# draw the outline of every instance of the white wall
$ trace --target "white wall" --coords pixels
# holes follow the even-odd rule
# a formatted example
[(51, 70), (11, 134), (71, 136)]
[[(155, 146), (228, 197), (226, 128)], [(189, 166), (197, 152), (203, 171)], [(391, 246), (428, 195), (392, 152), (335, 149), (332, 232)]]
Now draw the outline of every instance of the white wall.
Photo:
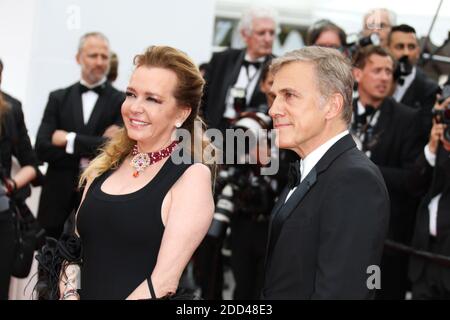
[(79, 37), (89, 31), (101, 31), (110, 39), (111, 47), (119, 56), (119, 77), (115, 84), (120, 89), (124, 89), (131, 73), (133, 56), (153, 44), (164, 44), (176, 47), (186, 52), (198, 63), (209, 60), (211, 49), (214, 15), (214, 0), (198, 0), (192, 1), (178, 0), (152, 1), (138, 0), (118, 1), (96, 0), (0, 0), (0, 55), (5, 65), (2, 88), (18, 98), (23, 102), (26, 121), (31, 135), (35, 135), (50, 91), (70, 85), (79, 79), (79, 68), (75, 61), (75, 57)]

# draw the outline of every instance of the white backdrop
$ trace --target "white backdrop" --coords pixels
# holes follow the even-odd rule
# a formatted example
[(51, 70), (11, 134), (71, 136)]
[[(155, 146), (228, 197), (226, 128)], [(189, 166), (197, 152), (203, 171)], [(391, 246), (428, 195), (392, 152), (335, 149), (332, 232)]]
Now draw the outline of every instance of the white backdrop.
[(5, 65), (2, 88), (22, 101), (28, 127), (31, 135), (35, 135), (50, 91), (70, 85), (79, 78), (79, 68), (75, 61), (75, 57), (79, 36), (90, 31), (101, 31), (109, 38), (112, 50), (119, 55), (119, 77), (114, 86), (124, 90), (132, 69), (132, 58), (151, 44), (164, 44), (174, 46), (186, 52), (198, 63), (209, 60), (211, 50), (214, 15), (214, 0), (197, 0), (193, 1), (177, 0), (138, 0), (118, 1), (96, 0), (0, 0), (0, 56)]

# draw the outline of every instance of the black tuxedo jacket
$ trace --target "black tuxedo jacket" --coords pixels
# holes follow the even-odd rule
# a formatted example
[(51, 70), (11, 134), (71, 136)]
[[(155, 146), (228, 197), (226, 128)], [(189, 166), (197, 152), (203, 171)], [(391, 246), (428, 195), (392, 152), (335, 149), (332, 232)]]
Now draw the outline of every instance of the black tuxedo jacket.
[[(80, 173), (79, 167), (81, 157), (93, 158), (96, 154), (99, 147), (107, 141), (102, 136), (105, 130), (112, 124), (122, 124), (120, 109), (124, 99), (124, 95), (107, 83), (98, 99), (87, 124), (84, 124), (82, 103), (79, 82), (69, 87), (50, 93), (41, 124), (38, 131), (35, 147), (38, 156), (41, 161), (48, 162), (48, 167), (39, 205), (38, 219), (44, 228), (53, 228), (62, 226), (67, 217), (78, 204), (77, 185)], [(77, 133), (74, 145), (74, 154), (67, 154), (64, 148), (53, 146), (51, 141), (53, 132), (58, 129)]]
[(410, 177), (414, 170), (414, 165), (417, 158), (423, 150), (424, 144), (424, 138), (423, 133), (420, 129), (420, 116), (418, 112), (398, 103), (393, 98), (386, 98), (380, 106), (380, 115), (377, 123), (374, 129), (374, 135), (378, 141), (372, 149), (371, 160), (379, 167), (387, 186), (391, 202), (391, 215), (388, 238), (395, 241), (410, 244), (414, 226), (415, 214), (418, 205), (419, 199), (413, 195), (409, 181)]
[(432, 109), (436, 100), (436, 95), (438, 91), (438, 84), (428, 77), (426, 75), (420, 68), (416, 68), (416, 75), (413, 81), (409, 87), (406, 91), (400, 102), (403, 104), (413, 108), (419, 112), (422, 122), (423, 129), (426, 135), (429, 135), (432, 125)]
[[(441, 147), (438, 153), (435, 167), (431, 167), (427, 161), (423, 152), (418, 158), (416, 164), (416, 174), (412, 182), (417, 191), (422, 194), (426, 193), (418, 209), (414, 234), (412, 241), (412, 245), (415, 249), (429, 251), (446, 256), (450, 256), (450, 153)], [(433, 198), (440, 193), (442, 194), (439, 202), (437, 214), (437, 231), (436, 242), (437, 244), (432, 251), (429, 241), (430, 237), (429, 226), (429, 213), (428, 206)], [(409, 270), (409, 276), (412, 281), (417, 281), (423, 273), (425, 265), (430, 262), (422, 258), (411, 256)], [(450, 272), (443, 272), (438, 275), (442, 280), (445, 287), (450, 291)]]
[[(229, 89), (236, 81), (239, 75), (245, 56), (246, 50), (228, 49), (229, 50), (213, 54), (208, 71), (205, 75), (206, 82), (202, 105), (202, 114), (208, 126), (212, 128), (218, 128), (222, 120), (226, 105), (226, 97)], [(247, 107), (257, 108), (262, 104), (266, 104), (266, 97), (260, 90), (259, 85), (256, 85), (255, 89), (249, 104)], [(273, 56), (267, 56), (266, 61), (272, 57)], [(259, 84), (260, 79), (257, 80)]]
[(9, 106), (8, 110), (2, 117), (0, 140), (0, 162), (5, 174), (9, 177), (12, 164), (12, 156), (16, 157), (22, 167), (24, 166), (31, 165), (37, 169), (38, 164), (38, 160), (34, 151), (31, 145), (24, 119), (21, 102), (18, 100), (3, 92), (0, 92)]
[(290, 189), (284, 190), (272, 212), (267, 250), (264, 287), (262, 297), (266, 299), (363, 299), (372, 298), (376, 292), (367, 288), (368, 266), (379, 265), (389, 220), (389, 199), (385, 184), (379, 170), (363, 153), (358, 150), (351, 136), (347, 134), (331, 147), (302, 182), (285, 204), (284, 201)]

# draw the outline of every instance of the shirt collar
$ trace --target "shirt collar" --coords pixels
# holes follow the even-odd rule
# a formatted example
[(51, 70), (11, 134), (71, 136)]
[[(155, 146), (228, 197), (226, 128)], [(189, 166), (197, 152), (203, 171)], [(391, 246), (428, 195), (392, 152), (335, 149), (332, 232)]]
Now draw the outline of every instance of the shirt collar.
[(414, 65), (410, 74), (404, 77), (403, 76), (404, 81), (402, 85), (398, 84), (397, 85), (401, 87), (406, 87), (406, 88), (410, 86), (410, 85), (413, 81), (416, 75), (416, 68)]
[(301, 182), (307, 176), (312, 169), (320, 160), (324, 155), (336, 142), (349, 133), (349, 131), (345, 130), (327, 141), (323, 144), (310, 153), (310, 154), (300, 161)]
[(264, 62), (266, 57), (264, 56), (259, 58), (255, 60), (252, 60), (249, 55), (250, 54), (246, 53), (245, 56), (244, 60), (251, 62), (262, 62), (260, 63)]
[(80, 80), (80, 84), (81, 84), (85, 86), (90, 89), (94, 88), (101, 85), (107, 81), (106, 77), (107, 76), (103, 77), (100, 81), (96, 83), (91, 85), (89, 84), (83, 79)]

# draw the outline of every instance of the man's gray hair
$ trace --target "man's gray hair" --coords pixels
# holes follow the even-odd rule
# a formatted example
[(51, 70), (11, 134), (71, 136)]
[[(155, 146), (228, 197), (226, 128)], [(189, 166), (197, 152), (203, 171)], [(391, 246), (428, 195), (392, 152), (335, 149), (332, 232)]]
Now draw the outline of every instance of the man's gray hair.
[(276, 10), (272, 8), (268, 7), (252, 7), (243, 12), (241, 19), (239, 23), (239, 31), (243, 32), (249, 36), (252, 32), (253, 23), (254, 19), (265, 18), (271, 19), (275, 24), (275, 30), (278, 26), (278, 14)]
[(109, 47), (109, 41), (108, 39), (103, 33), (99, 32), (90, 32), (85, 34), (80, 38), (79, 42), (78, 51), (79, 53), (83, 48), (87, 39), (91, 37), (96, 37), (101, 39), (105, 41), (108, 45)]
[[(322, 106), (332, 94), (340, 94), (343, 99), (343, 109), (342, 118), (347, 124), (351, 124), (352, 112), (352, 104), (353, 82), (352, 68), (349, 60), (342, 55), (339, 51), (335, 49), (315, 46), (309, 46), (301, 49), (292, 51), (278, 58), (274, 59), (271, 65), (270, 71), (275, 74), (284, 66), (291, 63), (300, 62), (310, 63), (314, 66), (316, 83), (320, 93), (320, 99)], [(301, 77), (304, 75), (297, 75)]]
[(383, 11), (387, 13), (388, 15), (390, 25), (392, 26), (396, 25), (397, 18), (396, 13), (386, 8), (375, 8), (370, 10), (364, 15), (363, 21), (363, 25), (365, 28), (367, 19), (374, 14), (376, 14)]

